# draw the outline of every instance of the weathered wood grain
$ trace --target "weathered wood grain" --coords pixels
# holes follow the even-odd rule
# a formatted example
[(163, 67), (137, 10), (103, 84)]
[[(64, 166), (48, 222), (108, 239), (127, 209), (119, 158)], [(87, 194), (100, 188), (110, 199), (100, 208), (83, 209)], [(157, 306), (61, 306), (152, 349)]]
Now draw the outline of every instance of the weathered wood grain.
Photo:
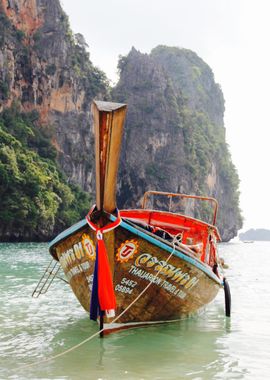
[[(200, 269), (178, 257), (174, 254), (167, 264), (164, 263), (170, 253), (133, 234), (122, 227), (116, 229), (104, 235), (106, 244), (108, 248), (109, 259), (113, 276), (114, 286), (117, 302), (117, 317), (143, 290), (152, 278), (154, 281), (146, 292), (117, 322), (121, 323), (165, 321), (180, 319), (195, 312), (208, 303), (215, 297), (221, 286)], [(87, 235), (92, 241), (94, 246), (96, 242), (95, 233), (87, 226), (81, 230), (57, 244), (56, 249), (57, 255), (74, 293), (85, 310), (89, 313), (94, 266), (95, 262), (83, 243)], [(130, 242), (134, 242), (137, 248), (133, 255), (121, 261), (119, 257), (120, 248), (129, 246)], [(76, 248), (82, 246), (83, 254), (76, 254)], [(161, 263), (165, 268), (155, 277)], [(112, 319), (105, 318), (105, 322), (109, 323)]]

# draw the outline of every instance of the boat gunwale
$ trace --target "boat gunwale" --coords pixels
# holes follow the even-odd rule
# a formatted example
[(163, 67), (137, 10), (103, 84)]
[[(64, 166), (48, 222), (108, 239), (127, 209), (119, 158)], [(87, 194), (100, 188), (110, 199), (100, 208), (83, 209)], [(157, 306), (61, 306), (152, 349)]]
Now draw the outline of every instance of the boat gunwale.
[[(175, 248), (172, 243), (168, 242), (161, 238), (157, 236), (153, 237), (151, 233), (138, 226), (133, 226), (131, 222), (125, 221), (122, 220), (121, 224), (118, 226), (123, 227), (138, 236), (142, 237), (146, 240), (159, 247), (171, 253), (173, 247), (175, 250), (173, 255), (193, 265), (204, 272), (206, 274), (212, 279), (220, 285), (223, 286), (222, 280), (212, 271), (208, 265), (204, 263), (200, 260), (192, 255), (192, 251), (183, 245), (181, 248), (184, 252), (181, 252), (179, 247), (175, 246)], [(110, 218), (113, 222), (116, 218), (116, 217), (110, 214)]]
[[(183, 246), (180, 251), (180, 247), (174, 247), (173, 244), (157, 236), (153, 237), (151, 233), (145, 230), (141, 227), (133, 225), (132, 222), (122, 220), (119, 226), (133, 233), (138, 236), (143, 238), (154, 245), (171, 253), (173, 248), (174, 248), (173, 255), (185, 261), (199, 269), (205, 273), (209, 277), (216, 282), (219, 286), (223, 287), (223, 281), (211, 270), (209, 266), (193, 256), (191, 251), (189, 252), (188, 248)], [(49, 249), (52, 256), (55, 257), (53, 254), (52, 249), (55, 244), (59, 243), (63, 240), (87, 225), (86, 219), (84, 219), (70, 227), (62, 232), (53, 239), (49, 244)], [(110, 214), (109, 216), (112, 222), (117, 218), (115, 216)]]
[[(176, 217), (185, 218), (202, 225), (206, 227), (210, 228), (215, 231), (216, 234), (220, 242), (222, 241), (221, 237), (218, 230), (217, 226), (212, 224), (193, 217), (192, 216), (188, 216), (184, 214), (169, 212), (171, 211), (164, 211), (153, 209), (127, 209), (123, 210), (120, 210), (120, 215), (122, 211), (127, 212), (139, 212), (137, 213), (148, 211), (146, 212), (153, 213), (162, 214), (166, 214), (170, 216)], [(128, 216), (124, 216), (123, 218), (125, 218), (129, 219), (129, 218)], [(132, 218), (130, 218), (130, 219), (134, 219)]]

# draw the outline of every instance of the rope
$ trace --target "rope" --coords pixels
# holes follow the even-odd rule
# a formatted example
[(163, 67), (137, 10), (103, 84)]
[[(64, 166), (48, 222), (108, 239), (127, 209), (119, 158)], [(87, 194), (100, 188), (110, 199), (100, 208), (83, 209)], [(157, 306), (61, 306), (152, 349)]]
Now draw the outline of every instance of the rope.
[[(148, 284), (136, 298), (128, 305), (126, 309), (111, 322), (109, 323), (111, 324), (116, 322), (116, 320), (117, 320), (128, 311), (133, 304), (137, 302), (146, 291), (151, 286), (154, 281), (158, 276), (163, 268), (162, 265), (161, 267), (154, 277), (152, 278)], [(178, 234), (174, 236), (172, 244), (173, 244), (173, 249), (172, 251), (165, 261), (166, 265), (170, 259), (175, 251), (175, 242), (178, 240), (176, 240), (179, 234)]]
[[(30, 368), (36, 366), (40, 364), (46, 363), (53, 360), (63, 356), (77, 349), (97, 336), (105, 330), (105, 328), (103, 328), (79, 343), (60, 353), (45, 359), (21, 366), (13, 370), (19, 371), (23, 369)], [(112, 324), (114, 323), (121, 317), (137, 302), (153, 283), (160, 273), (162, 271), (163, 267), (161, 267), (157, 273), (152, 278), (147, 285), (131, 303), (112, 321), (108, 324)], [(173, 237), (172, 246), (173, 244), (173, 249), (165, 261), (165, 263), (169, 263), (168, 262), (174, 253), (176, 248), (175, 244), (177, 243), (177, 239), (180, 234), (178, 234), (174, 236), (170, 235)]]

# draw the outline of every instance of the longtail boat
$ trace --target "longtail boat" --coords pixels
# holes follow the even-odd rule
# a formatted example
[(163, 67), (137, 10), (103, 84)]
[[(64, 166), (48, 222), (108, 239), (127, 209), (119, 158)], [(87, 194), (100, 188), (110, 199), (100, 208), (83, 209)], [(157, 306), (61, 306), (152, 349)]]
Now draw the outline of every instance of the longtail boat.
[[(114, 330), (157, 323), (176, 321), (196, 313), (215, 298), (220, 288), (224, 287), (225, 295), (226, 316), (230, 316), (230, 293), (228, 284), (222, 273), (221, 263), (217, 251), (217, 244), (221, 239), (216, 224), (218, 204), (214, 198), (191, 195), (149, 191), (144, 196), (141, 209), (118, 210), (116, 204), (116, 192), (117, 176), (123, 127), (126, 111), (126, 104), (95, 101), (92, 105), (95, 135), (96, 179), (96, 203), (84, 219), (58, 235), (48, 246), (53, 259), (53, 268), (47, 270), (48, 276), (44, 275), (33, 294), (35, 296), (46, 291), (52, 280), (57, 275), (59, 267), (63, 269), (66, 279), (83, 308), (90, 314), (90, 318), (99, 321), (101, 332), (110, 332)], [(193, 211), (197, 201), (206, 203), (208, 212), (211, 205), (212, 218), (210, 223), (180, 212), (175, 212), (176, 206), (183, 206), (187, 201), (191, 202)], [(168, 210), (162, 211), (157, 209), (157, 205), (168, 206)]]

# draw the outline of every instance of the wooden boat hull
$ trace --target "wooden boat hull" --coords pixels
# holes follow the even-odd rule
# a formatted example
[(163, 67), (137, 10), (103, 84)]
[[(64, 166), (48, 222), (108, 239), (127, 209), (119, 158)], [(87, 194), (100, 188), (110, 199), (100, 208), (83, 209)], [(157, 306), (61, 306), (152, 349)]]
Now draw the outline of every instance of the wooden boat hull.
[[(183, 248), (175, 248), (171, 243), (159, 238), (137, 226), (131, 223), (122, 221), (120, 225), (114, 230), (103, 235), (106, 246), (113, 247), (113, 253), (108, 255), (111, 271), (113, 275), (113, 283), (117, 304), (116, 316), (112, 318), (104, 317), (105, 328), (109, 330), (145, 325), (151, 323), (167, 322), (181, 319), (194, 313), (213, 300), (222, 285), (222, 280), (206, 265)], [(60, 263), (74, 293), (85, 310), (89, 313), (96, 253), (96, 233), (88, 226), (87, 221), (83, 220), (62, 233), (50, 243), (50, 252)], [(135, 300), (150, 282), (152, 283), (147, 290), (140, 298)], [(166, 264), (166, 259), (173, 253)], [(110, 324), (113, 320), (116, 323)]]
[[(119, 213), (116, 207), (116, 195), (117, 173), (126, 107), (124, 104), (95, 101), (92, 105), (95, 133), (96, 189), (96, 204), (89, 212), (85, 219), (62, 233), (50, 243), (50, 252), (55, 259), (59, 261), (74, 293), (85, 310), (90, 313), (91, 319), (96, 320), (100, 311), (100, 324), (109, 330), (178, 320), (196, 312), (214, 299), (223, 281), (218, 274), (219, 263), (216, 244), (220, 237), (215, 224), (218, 205), (215, 199), (201, 196), (152, 191), (145, 192), (142, 210), (124, 210)], [(190, 207), (194, 210), (194, 201), (208, 202), (200, 213), (213, 219), (211, 223), (188, 216)], [(160, 211), (159, 206), (165, 207), (168, 211)], [(41, 291), (44, 286), (41, 280)], [(99, 251), (96, 255), (96, 245)]]

